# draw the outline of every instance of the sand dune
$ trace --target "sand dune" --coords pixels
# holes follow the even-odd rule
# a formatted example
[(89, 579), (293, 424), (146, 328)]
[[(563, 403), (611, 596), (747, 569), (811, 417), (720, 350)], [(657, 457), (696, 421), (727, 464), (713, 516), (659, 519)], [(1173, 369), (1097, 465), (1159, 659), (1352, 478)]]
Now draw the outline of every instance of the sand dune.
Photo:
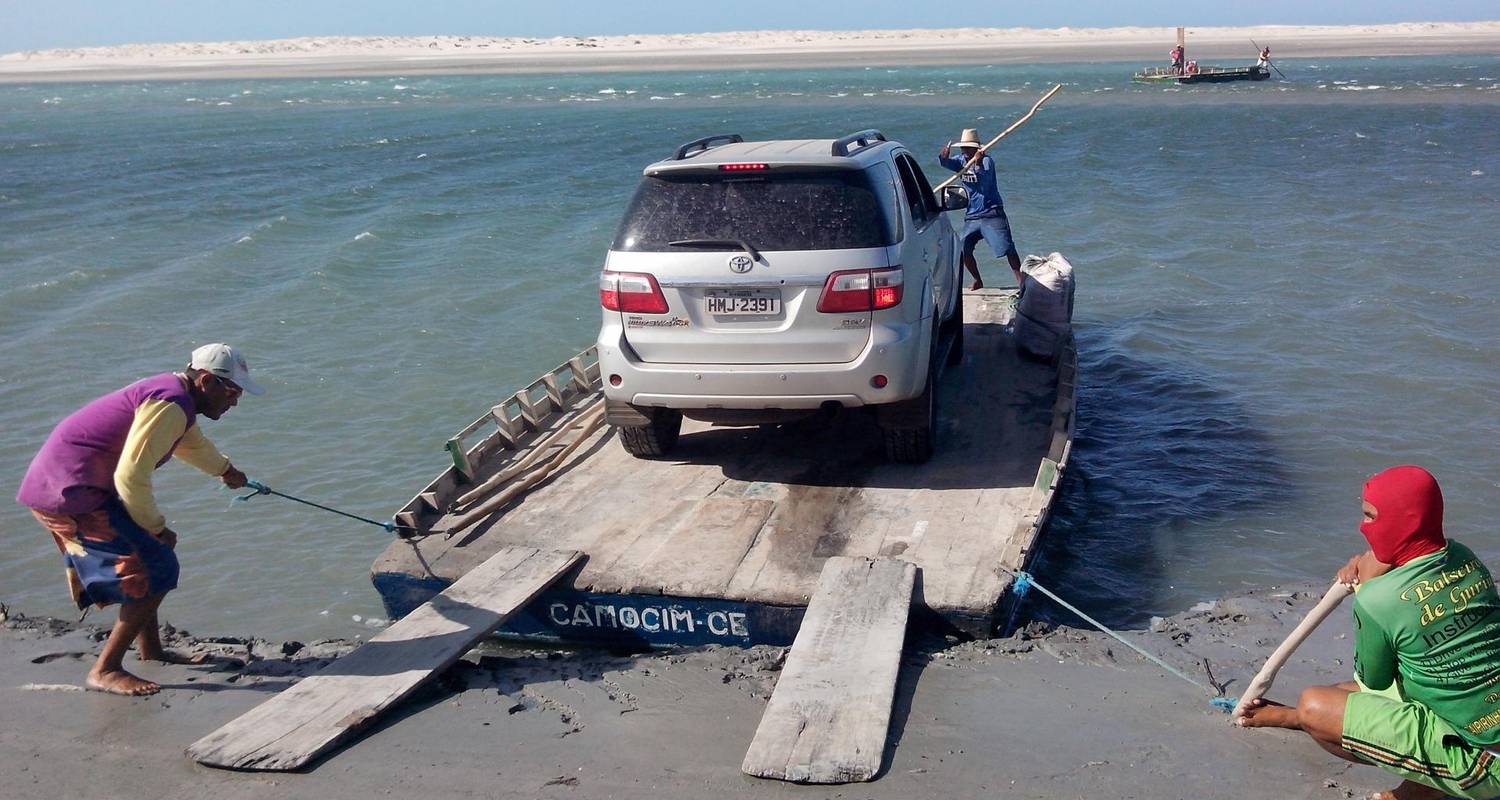
[[(761, 31), (689, 34), (535, 38), (467, 36), (419, 36), (307, 37), (281, 40), (143, 44), (17, 52), (0, 56), (0, 81), (89, 80), (172, 78), (257, 77), (410, 73), (434, 74), (732, 68), (866, 64), (972, 63), (1082, 60), (1161, 60), (1176, 36), (1172, 27), (1124, 27), (1116, 28), (983, 28), (835, 31)], [(1272, 46), (1277, 57), (1470, 53), (1500, 53), (1499, 22), (1411, 23), (1356, 26), (1270, 26), (1190, 29), (1188, 39), (1190, 54), (1206, 57), (1252, 56), (1250, 40)]]

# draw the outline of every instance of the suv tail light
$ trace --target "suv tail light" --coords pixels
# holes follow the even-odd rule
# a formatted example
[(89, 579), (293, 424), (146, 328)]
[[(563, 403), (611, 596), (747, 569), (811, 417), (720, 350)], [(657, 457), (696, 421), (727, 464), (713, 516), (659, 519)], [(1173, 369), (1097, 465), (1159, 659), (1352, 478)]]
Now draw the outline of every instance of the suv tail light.
[(904, 276), (903, 270), (899, 266), (891, 268), (838, 271), (828, 277), (817, 304), (817, 311), (824, 313), (846, 313), (879, 310), (898, 306), (902, 300)]
[(663, 314), (668, 313), (668, 305), (655, 277), (647, 273), (603, 271), (599, 283), (601, 305), (608, 310), (632, 313)]

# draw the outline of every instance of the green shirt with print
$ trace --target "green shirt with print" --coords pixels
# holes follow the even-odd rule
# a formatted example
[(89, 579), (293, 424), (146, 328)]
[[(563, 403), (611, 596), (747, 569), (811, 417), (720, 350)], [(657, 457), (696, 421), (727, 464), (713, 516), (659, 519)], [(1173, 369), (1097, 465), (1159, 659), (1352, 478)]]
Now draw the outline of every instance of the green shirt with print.
[(1354, 601), (1356, 675), (1366, 687), (1380, 691), (1399, 679), (1401, 692), (1407, 699), (1422, 703), (1456, 728), (1471, 743), (1482, 746), (1500, 745), (1500, 599), (1489, 571), (1467, 547), (1450, 539), (1444, 550), (1411, 561), (1361, 585)]

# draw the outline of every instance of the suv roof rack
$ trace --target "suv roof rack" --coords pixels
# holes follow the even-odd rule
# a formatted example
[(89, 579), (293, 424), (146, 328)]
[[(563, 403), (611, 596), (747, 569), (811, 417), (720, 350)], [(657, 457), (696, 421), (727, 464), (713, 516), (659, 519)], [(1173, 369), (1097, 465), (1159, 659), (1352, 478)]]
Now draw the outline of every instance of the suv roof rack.
[[(868, 129), (836, 139), (832, 146), (831, 154), (836, 157), (847, 157), (863, 149), (873, 146), (877, 143), (888, 141), (882, 133), (875, 129)], [(851, 148), (851, 144), (856, 146)]]
[(722, 134), (701, 138), (684, 144), (677, 148), (671, 160), (682, 160), (691, 155), (706, 151), (721, 142), (725, 144), (740, 143), (744, 141), (743, 137), (738, 134)]

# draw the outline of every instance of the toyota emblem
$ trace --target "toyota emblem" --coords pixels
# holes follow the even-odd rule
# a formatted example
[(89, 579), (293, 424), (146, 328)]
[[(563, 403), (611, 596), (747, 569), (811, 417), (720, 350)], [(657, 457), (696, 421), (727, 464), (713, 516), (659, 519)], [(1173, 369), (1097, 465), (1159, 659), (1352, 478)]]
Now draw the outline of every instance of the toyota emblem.
[(753, 262), (751, 258), (746, 255), (734, 255), (728, 261), (728, 266), (732, 272), (741, 274), (749, 272), (753, 266)]

